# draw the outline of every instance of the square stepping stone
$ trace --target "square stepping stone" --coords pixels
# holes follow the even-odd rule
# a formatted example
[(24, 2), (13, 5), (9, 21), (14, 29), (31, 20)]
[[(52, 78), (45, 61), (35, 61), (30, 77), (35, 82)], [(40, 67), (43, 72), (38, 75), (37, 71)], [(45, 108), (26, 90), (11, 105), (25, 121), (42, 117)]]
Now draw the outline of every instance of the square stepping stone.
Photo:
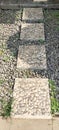
[(45, 45), (20, 45), (19, 48), (18, 58), (17, 63), (17, 68), (22, 69), (41, 69), (39, 70), (47, 69), (46, 58)]
[(21, 79), (17, 79), (16, 78), (15, 83), (14, 89), (13, 96), (14, 101), (13, 99), (12, 110), (12, 116), (18, 117), (17, 116), (24, 118), (27, 117), (25, 118), (31, 117), (29, 118), (34, 117), (32, 118), (39, 117), (49, 117), (50, 115), (50, 99), (49, 92), (48, 79), (44, 78), (45, 79), (39, 78), (19, 78)]
[(34, 41), (37, 40), (35, 41), (41, 40), (45, 40), (44, 29), (44, 24), (42, 23), (22, 23), (21, 30), (20, 39), (24, 41)]
[(43, 13), (42, 8), (24, 8), (23, 13), (22, 21), (23, 20), (30, 20), (28, 21), (34, 20), (34, 21), (38, 20), (38, 22), (41, 18), (43, 21)]

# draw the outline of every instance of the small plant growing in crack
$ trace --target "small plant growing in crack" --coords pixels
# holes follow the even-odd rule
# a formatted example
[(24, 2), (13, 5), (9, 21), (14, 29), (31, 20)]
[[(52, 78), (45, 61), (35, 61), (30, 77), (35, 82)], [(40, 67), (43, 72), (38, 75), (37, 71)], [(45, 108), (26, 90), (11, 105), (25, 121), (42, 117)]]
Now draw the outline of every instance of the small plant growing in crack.
[(56, 97), (56, 89), (55, 82), (51, 80), (49, 80), (50, 91), (51, 103), (51, 113), (54, 114), (57, 112), (59, 113), (59, 102)]
[(40, 39), (39, 42), (39, 44), (44, 44), (46, 42), (42, 39)]
[(6, 118), (9, 117), (10, 117), (11, 113), (11, 109), (12, 99), (9, 99), (9, 101), (4, 101), (6, 100), (2, 99), (0, 100), (2, 109), (1, 116)]

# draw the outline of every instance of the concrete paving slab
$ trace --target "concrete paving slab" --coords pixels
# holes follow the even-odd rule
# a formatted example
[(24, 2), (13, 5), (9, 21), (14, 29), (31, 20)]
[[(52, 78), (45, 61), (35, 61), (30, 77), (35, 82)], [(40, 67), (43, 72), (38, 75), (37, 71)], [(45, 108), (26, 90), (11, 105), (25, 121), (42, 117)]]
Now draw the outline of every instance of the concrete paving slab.
[(20, 45), (19, 48), (18, 57), (17, 64), (17, 68), (25, 70), (23, 69), (37, 69), (41, 70), (46, 69), (47, 70), (46, 58), (45, 45)]
[(44, 29), (44, 24), (42, 23), (22, 23), (21, 30), (20, 39), (24, 41), (25, 40), (26, 41), (30, 41), (28, 40), (32, 41), (35, 40), (33, 41), (38, 40), (42, 40), (40, 39), (45, 40)]
[(59, 117), (54, 117), (53, 120), (53, 130), (59, 130)]
[(43, 20), (43, 12), (42, 8), (24, 8), (23, 11), (23, 15), (22, 20), (26, 20), (31, 21), (31, 20), (35, 21), (39, 21), (40, 19)]
[[(0, 130), (5, 130), (6, 127), (6, 130), (41, 130), (39, 129), (44, 130), (42, 129), (47, 130), (52, 130), (52, 119), (26, 119), (14, 118), (2, 119), (0, 116)], [(57, 130), (59, 130), (58, 128)], [(42, 126), (42, 124), (43, 124), (43, 125)], [(54, 129), (53, 128), (53, 130), (54, 130)]]
[(13, 94), (13, 98), (14, 100), (12, 106), (12, 114), (11, 112), (12, 116), (16, 117), (25, 118), (29, 119), (27, 118), (35, 118), (33, 119), (40, 118), (47, 118), (51, 117), (50, 110), (50, 99), (49, 92), (48, 79), (44, 78), (43, 79), (41, 78), (17, 78), (15, 81), (14, 91)]
[[(9, 130), (52, 130), (52, 123), (51, 119), (45, 119), (47, 120), (42, 119), (44, 120), (38, 119), (40, 120), (36, 119), (38, 120), (34, 119), (13, 119), (11, 125), (11, 129)], [(43, 125), (42, 126), (42, 124), (43, 124)]]

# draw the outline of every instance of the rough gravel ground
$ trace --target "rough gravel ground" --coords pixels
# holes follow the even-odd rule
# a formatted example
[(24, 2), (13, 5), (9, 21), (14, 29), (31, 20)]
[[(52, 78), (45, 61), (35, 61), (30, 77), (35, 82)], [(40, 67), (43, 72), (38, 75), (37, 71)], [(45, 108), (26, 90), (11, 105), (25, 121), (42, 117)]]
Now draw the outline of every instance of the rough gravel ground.
[[(14, 79), (15, 81), (14, 72), (16, 68), (16, 60), (18, 49), (19, 43), (18, 45), (19, 41), (18, 43), (19, 35), (19, 29), (18, 25), (19, 26), (21, 18), (21, 14), (22, 10), (21, 9), (17, 11), (5, 10), (0, 10), (0, 105), (2, 108), (3, 111), (3, 106), (4, 104), (5, 106), (5, 104), (8, 99), (9, 101), (12, 96), (12, 89), (14, 85)], [(3, 104), (2, 106), (2, 102)], [(19, 21), (19, 24), (18, 23)]]
[[(20, 44), (19, 37), (20, 34), (19, 33), (18, 26), (19, 28), (21, 18), (20, 15), (21, 15), (20, 12), (21, 12), (19, 9), (18, 13), (16, 10), (15, 12), (10, 10), (0, 10), (0, 102), (0, 108), (2, 107), (2, 103), (1, 99), (6, 100), (4, 101), (9, 100), (12, 96), (12, 90), (14, 86), (14, 82), (15, 78), (22, 77), (48, 77), (50, 79), (54, 80), (57, 87), (59, 86), (59, 10), (45, 10), (44, 13), (45, 28), (46, 42), (47, 43), (44, 43), (46, 47), (46, 53), (47, 63), (48, 73), (45, 71), (36, 71), (24, 70), (23, 72), (16, 69), (17, 61), (17, 57), (19, 45)], [(3, 36), (5, 31), (7, 35), (10, 34), (7, 38), (5, 35), (5, 39)], [(2, 28), (5, 24), (6, 28)], [(16, 29), (14, 31), (14, 24)], [(10, 27), (11, 29), (13, 31), (10, 31)], [(1, 33), (1, 29), (2, 31), (4, 33)], [(9, 32), (8, 30), (9, 27)], [(0, 113), (2, 112), (1, 110)]]
[(49, 79), (54, 80), (57, 87), (59, 87), (59, 10), (45, 10), (44, 12), (45, 24), (45, 28), (46, 42), (46, 53), (47, 61), (48, 75)]

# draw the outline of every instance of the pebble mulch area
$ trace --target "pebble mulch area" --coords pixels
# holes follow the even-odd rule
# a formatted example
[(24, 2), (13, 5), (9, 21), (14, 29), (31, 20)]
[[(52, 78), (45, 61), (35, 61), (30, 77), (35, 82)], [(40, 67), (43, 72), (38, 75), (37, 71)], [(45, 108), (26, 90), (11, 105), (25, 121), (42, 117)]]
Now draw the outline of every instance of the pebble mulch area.
[[(57, 90), (58, 89), (59, 91), (58, 87), (59, 89), (59, 10), (45, 10), (44, 12), (45, 24), (45, 28), (46, 42), (46, 55), (47, 61), (48, 75), (49, 79), (54, 80)], [(57, 97), (59, 97), (58, 95)]]
[(2, 108), (2, 110), (1, 112), (0, 110), (0, 114), (4, 112), (2, 112), (3, 111), (3, 107), (7, 100), (11, 100), (10, 99), (12, 96), (12, 89), (14, 85), (14, 79), (15, 81), (14, 73), (16, 69), (16, 65), (17, 55), (19, 43), (19, 36), (18, 21), (20, 25), (21, 15), (22, 10), (21, 9), (16, 11), (14, 10), (15, 11), (11, 10), (0, 10), (0, 108)]

